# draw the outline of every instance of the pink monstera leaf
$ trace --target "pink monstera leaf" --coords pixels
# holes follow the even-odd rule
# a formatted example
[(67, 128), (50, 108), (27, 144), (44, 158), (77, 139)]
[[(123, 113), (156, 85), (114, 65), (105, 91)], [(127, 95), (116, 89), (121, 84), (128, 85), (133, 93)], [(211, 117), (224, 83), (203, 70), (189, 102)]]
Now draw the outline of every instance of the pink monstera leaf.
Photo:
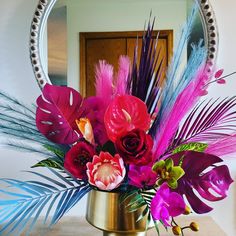
[(42, 95), (38, 97), (37, 101), (36, 124), (40, 132), (44, 135), (50, 140), (56, 143), (63, 144), (71, 144), (78, 140), (80, 135), (76, 123), (76, 119), (80, 118), (81, 110), (82, 97), (77, 91), (71, 88), (67, 87), (63, 87), (46, 84), (42, 92)]
[[(201, 197), (209, 201), (218, 201), (224, 199), (227, 195), (228, 190), (230, 185), (233, 181), (231, 177), (227, 166), (225, 165), (216, 166), (216, 163), (222, 162), (222, 159), (214, 155), (206, 153), (191, 151), (187, 151), (183, 152), (180, 152), (171, 156), (176, 165), (183, 159), (182, 167), (185, 171), (185, 175), (179, 179), (178, 183), (178, 187), (176, 190), (180, 195), (185, 195), (189, 203), (194, 211), (199, 214), (206, 213), (214, 209), (201, 200)], [(197, 191), (200, 196), (200, 198), (196, 193)]]
[(150, 120), (151, 122), (150, 116), (148, 113), (146, 105), (143, 101), (138, 98), (134, 96), (128, 95), (123, 95), (121, 96), (116, 96), (113, 100), (109, 105), (105, 113), (104, 120), (107, 133), (109, 139), (115, 142), (118, 137), (136, 128), (141, 130), (146, 131), (150, 128)]

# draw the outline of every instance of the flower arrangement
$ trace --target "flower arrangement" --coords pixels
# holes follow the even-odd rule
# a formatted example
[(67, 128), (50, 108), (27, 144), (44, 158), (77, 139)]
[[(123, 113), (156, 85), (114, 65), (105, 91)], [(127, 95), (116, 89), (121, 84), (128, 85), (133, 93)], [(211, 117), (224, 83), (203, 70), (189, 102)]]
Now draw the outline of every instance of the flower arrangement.
[[(183, 235), (186, 228), (197, 231), (199, 226), (193, 221), (188, 227), (181, 227), (175, 223), (174, 217), (193, 211), (200, 214), (210, 212), (212, 208), (201, 200), (216, 201), (226, 198), (229, 186), (233, 181), (226, 165), (222, 164), (222, 157), (235, 152), (235, 115), (236, 97), (198, 102), (205, 94), (212, 78), (220, 84), (226, 82), (222, 77), (223, 70), (208, 74), (206, 63), (206, 51), (201, 42), (193, 47), (193, 51), (183, 71), (179, 73), (181, 55), (189, 34), (191, 22), (191, 18), (184, 29), (172, 62), (167, 71), (160, 66), (156, 68), (157, 57), (156, 40), (152, 39), (153, 26), (149, 24), (144, 36), (139, 63), (136, 48), (132, 67), (128, 57), (120, 56), (118, 73), (114, 76), (113, 67), (103, 60), (96, 67), (96, 96), (84, 98), (75, 89), (46, 84), (37, 100), (36, 112), (32, 109), (3, 93), (0, 94), (7, 105), (1, 104), (1, 133), (37, 143), (29, 146), (11, 141), (7, 145), (20, 149), (39, 153), (47, 157), (32, 167), (44, 167), (53, 174), (55, 178), (33, 171), (29, 171), (43, 180), (24, 181), (9, 179), (0, 179), (0, 181), (14, 188), (0, 190), (2, 194), (12, 198), (8, 200), (0, 200), (0, 223), (4, 223), (0, 233), (20, 234), (28, 223), (30, 232), (43, 209), (47, 206), (45, 222), (52, 213), (51, 225), (55, 223), (85, 195), (92, 189), (103, 191), (114, 191), (123, 193), (123, 198), (133, 197), (127, 209), (133, 211), (142, 206), (146, 206), (142, 216), (148, 215), (155, 222), (159, 221), (167, 228), (171, 227), (174, 235)], [(164, 83), (159, 82), (164, 72), (166, 76)], [(158, 232), (159, 225), (155, 224)]]

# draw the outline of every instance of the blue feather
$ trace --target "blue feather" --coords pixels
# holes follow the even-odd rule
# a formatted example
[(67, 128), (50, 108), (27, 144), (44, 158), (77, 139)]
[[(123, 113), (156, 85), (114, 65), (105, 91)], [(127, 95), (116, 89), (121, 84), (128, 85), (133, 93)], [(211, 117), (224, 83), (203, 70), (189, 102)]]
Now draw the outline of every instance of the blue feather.
[(205, 62), (207, 52), (206, 48), (202, 45), (202, 41), (201, 39), (197, 45), (192, 45), (192, 51), (186, 66), (181, 71), (181, 64), (183, 55), (184, 55), (187, 44), (192, 28), (196, 13), (198, 8), (198, 4), (195, 4), (184, 27), (183, 27), (180, 39), (177, 45), (172, 61), (168, 67), (166, 78), (164, 85), (160, 93), (160, 105), (156, 119), (152, 126), (150, 133), (153, 137), (158, 132), (160, 125), (164, 120), (166, 116), (173, 106), (178, 96), (190, 83), (194, 78), (194, 76), (199, 69), (203, 62)]

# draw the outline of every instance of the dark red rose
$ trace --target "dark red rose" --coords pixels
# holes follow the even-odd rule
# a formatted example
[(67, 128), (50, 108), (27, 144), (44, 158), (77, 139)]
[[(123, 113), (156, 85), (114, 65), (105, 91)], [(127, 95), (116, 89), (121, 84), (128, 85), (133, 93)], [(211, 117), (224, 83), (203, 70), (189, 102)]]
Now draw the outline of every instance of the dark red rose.
[(65, 169), (66, 169), (75, 177), (79, 179), (83, 179), (84, 180), (88, 179), (86, 172), (87, 168), (86, 165), (87, 163), (92, 161), (94, 155), (96, 154), (95, 151), (94, 147), (90, 144), (82, 141), (83, 142), (79, 142), (70, 149), (66, 154), (64, 164)]
[(153, 146), (153, 141), (150, 135), (146, 134), (143, 130), (135, 129), (119, 137), (115, 143), (115, 144), (117, 151), (122, 157), (127, 164), (144, 165), (149, 164), (152, 160), (152, 155), (151, 151)]

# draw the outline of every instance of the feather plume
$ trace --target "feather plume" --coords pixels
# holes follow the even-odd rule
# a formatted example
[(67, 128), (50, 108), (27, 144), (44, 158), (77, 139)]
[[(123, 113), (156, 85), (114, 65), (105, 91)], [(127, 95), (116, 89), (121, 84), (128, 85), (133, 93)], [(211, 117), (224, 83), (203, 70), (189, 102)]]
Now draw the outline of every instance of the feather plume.
[(190, 83), (193, 79), (197, 79), (192, 75), (196, 74), (199, 68), (206, 57), (206, 49), (202, 45), (202, 40), (196, 46), (192, 45), (192, 50), (191, 55), (185, 68), (181, 71), (181, 65), (182, 59), (185, 55), (187, 44), (188, 39), (191, 32), (193, 23), (197, 10), (197, 3), (193, 8), (191, 13), (187, 21), (182, 30), (181, 36), (179, 41), (178, 41), (176, 49), (172, 59), (172, 61), (168, 67), (165, 83), (162, 87), (160, 97), (160, 105), (156, 119), (149, 133), (155, 138), (155, 134), (159, 132), (159, 127), (162, 122), (164, 122), (164, 119), (171, 110), (178, 96)]
[(155, 156), (159, 157), (162, 153), (163, 154), (168, 147), (170, 143), (170, 142), (177, 131), (179, 124), (181, 121), (195, 104), (198, 100), (199, 98), (202, 94), (202, 90), (209, 77), (207, 75), (204, 69), (201, 69), (198, 73), (194, 80), (180, 93), (175, 102), (171, 110), (163, 119), (166, 122), (162, 122), (158, 133), (156, 136), (155, 140), (157, 147), (156, 146)]
[(119, 68), (117, 76), (116, 85), (116, 91), (115, 93), (120, 95), (124, 95), (128, 93), (127, 88), (127, 83), (130, 73), (130, 60), (128, 56), (120, 56), (119, 59)]
[(210, 153), (217, 156), (223, 157), (228, 156), (236, 152), (236, 133), (235, 133), (231, 135), (223, 138), (215, 142), (209, 144), (209, 145), (206, 150), (207, 153)]
[(106, 61), (102, 60), (101, 60), (95, 68), (96, 85), (96, 96), (100, 97), (101, 98), (108, 103), (112, 99), (113, 93), (113, 66), (107, 63)]

